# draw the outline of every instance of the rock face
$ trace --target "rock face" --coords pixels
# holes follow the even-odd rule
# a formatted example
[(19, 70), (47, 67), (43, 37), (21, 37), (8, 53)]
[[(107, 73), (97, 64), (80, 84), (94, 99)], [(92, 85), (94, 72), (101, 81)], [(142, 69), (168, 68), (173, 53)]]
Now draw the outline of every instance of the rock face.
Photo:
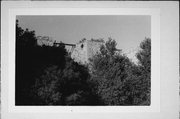
[(79, 63), (84, 64), (88, 63), (90, 58), (92, 58), (95, 54), (99, 52), (101, 45), (105, 43), (104, 42), (103, 40), (92, 40), (94, 39), (88, 40), (84, 39), (82, 40), (78, 43), (77, 43), (75, 47), (71, 53), (72, 60), (73, 58), (74, 60), (75, 61)]

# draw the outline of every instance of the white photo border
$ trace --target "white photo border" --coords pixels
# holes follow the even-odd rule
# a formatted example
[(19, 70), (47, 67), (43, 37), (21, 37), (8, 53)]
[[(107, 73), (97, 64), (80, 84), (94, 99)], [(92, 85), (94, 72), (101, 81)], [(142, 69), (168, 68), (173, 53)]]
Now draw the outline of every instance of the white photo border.
[[(61, 113), (59, 112), (68, 113), (76, 112), (79, 113), (85, 113), (89, 112), (94, 113), (104, 112), (106, 113), (111, 112), (109, 113), (115, 112), (113, 113), (122, 112), (160, 112), (160, 11), (159, 9), (149, 8), (16, 8), (14, 9), (10, 9), (9, 12), (9, 30), (8, 32), (9, 36), (8, 40), (10, 41), (8, 45), (9, 45), (8, 54), (9, 58), (8, 59), (9, 63), (8, 80), (8, 90), (9, 88), (8, 95), (8, 108), (9, 112), (13, 113), (17, 113), (21, 112), (30, 113), (34, 112), (36, 113), (40, 112), (47, 113)], [(151, 52), (152, 59), (151, 62), (151, 105), (149, 106), (15, 106), (15, 26), (16, 16), (19, 15), (147, 15), (151, 16), (151, 47), (152, 45)]]

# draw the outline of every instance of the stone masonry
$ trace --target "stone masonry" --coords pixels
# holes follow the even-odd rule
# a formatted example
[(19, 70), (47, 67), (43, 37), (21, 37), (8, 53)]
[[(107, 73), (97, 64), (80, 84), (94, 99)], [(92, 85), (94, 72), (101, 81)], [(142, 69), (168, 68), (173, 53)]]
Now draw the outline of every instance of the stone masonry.
[(88, 63), (90, 58), (91, 58), (98, 52), (99, 52), (101, 45), (105, 43), (104, 42), (103, 40), (93, 40), (95, 39), (88, 40), (85, 39), (81, 40), (81, 41), (77, 43), (75, 47), (71, 53), (72, 60), (73, 58), (74, 60), (75, 61), (79, 63), (84, 64)]

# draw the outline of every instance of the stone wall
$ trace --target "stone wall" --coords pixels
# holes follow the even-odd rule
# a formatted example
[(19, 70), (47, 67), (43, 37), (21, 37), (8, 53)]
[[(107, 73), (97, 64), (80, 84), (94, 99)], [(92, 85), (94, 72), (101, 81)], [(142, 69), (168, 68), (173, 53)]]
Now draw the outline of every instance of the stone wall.
[(99, 52), (101, 45), (105, 42), (93, 40), (84, 40), (84, 41), (77, 43), (75, 48), (74, 49), (71, 54), (71, 57), (77, 62), (84, 64), (88, 63), (90, 58), (91, 58), (98, 52)]
[(85, 41), (86, 42), (78, 43), (77, 43), (71, 54), (71, 56), (74, 60), (75, 61), (83, 64), (87, 63), (88, 59), (87, 61), (87, 42)]
[(86, 43), (88, 44), (87, 51), (87, 58), (90, 59), (97, 53), (100, 51), (100, 48), (103, 43), (104, 42), (94, 41), (90, 40)]

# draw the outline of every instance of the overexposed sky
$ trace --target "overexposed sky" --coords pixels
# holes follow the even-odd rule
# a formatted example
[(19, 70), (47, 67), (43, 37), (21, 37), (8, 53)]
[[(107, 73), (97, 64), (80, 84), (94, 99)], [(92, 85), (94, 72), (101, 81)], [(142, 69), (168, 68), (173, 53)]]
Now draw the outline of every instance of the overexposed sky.
[[(60, 15), (58, 16), (17, 16), (18, 21), (19, 19), (19, 24), (23, 29), (27, 28), (30, 30), (35, 30), (36, 36), (47, 36), (52, 37), (53, 40), (60, 41), (67, 43), (75, 44), (76, 43), (83, 38), (89, 39), (93, 38), (95, 39), (102, 38), (106, 41), (109, 36), (117, 41), (117, 48), (124, 50), (122, 51), (130, 54), (128, 55), (134, 55), (133, 51), (139, 46), (140, 42), (144, 40), (146, 36), (147, 37), (151, 37), (151, 16), (139, 15), (104, 15), (106, 16), (100, 15), (80, 15), (82, 16), (76, 15)], [(134, 56), (129, 56), (132, 57)]]

